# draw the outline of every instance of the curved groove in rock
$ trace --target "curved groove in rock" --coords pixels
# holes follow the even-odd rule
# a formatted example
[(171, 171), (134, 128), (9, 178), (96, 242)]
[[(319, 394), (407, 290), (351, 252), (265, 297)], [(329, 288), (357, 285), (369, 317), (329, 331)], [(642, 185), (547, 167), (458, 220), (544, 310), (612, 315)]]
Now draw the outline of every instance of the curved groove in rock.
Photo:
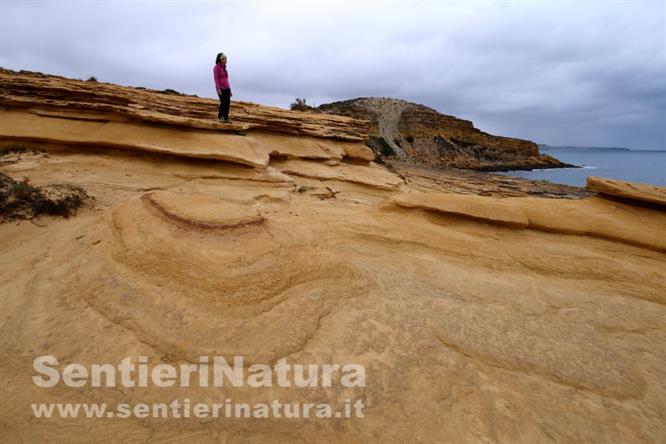
[[(251, 225), (257, 225), (263, 223), (265, 219), (257, 210), (253, 210), (241, 205), (232, 205), (228, 203), (224, 204), (214, 199), (210, 199), (198, 197), (199, 205), (204, 200), (203, 204), (211, 207), (212, 211), (227, 212), (226, 218), (222, 218), (216, 221), (210, 214), (207, 216), (200, 215), (186, 215), (174, 208), (168, 200), (165, 202), (163, 195), (159, 195), (155, 193), (151, 193), (143, 195), (142, 199), (168, 219), (184, 225), (197, 228), (214, 229), (227, 229), (238, 228)], [(196, 203), (197, 196), (187, 196), (186, 198), (191, 204), (193, 198)], [(229, 215), (228, 212), (234, 212), (237, 214)]]

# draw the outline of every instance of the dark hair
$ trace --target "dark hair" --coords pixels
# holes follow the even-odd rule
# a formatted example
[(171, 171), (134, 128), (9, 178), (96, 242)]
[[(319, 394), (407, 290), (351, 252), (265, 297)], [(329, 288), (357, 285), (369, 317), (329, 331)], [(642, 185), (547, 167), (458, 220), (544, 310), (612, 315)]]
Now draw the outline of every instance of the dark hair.
[(221, 57), (224, 56), (224, 53), (220, 52), (222, 53), (218, 53), (216, 57), (215, 62), (216, 64), (220, 62)]

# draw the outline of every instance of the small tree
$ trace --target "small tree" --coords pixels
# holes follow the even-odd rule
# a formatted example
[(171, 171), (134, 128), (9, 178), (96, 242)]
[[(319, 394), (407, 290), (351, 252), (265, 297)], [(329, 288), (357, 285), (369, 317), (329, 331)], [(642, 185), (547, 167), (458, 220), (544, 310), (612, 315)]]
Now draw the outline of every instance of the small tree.
[(87, 81), (92, 82), (98, 82), (97, 78), (95, 76), (91, 76), (91, 77), (87, 79)]
[(296, 98), (294, 102), (290, 104), (290, 108), (291, 110), (304, 111), (313, 109), (313, 107), (309, 106), (306, 102), (306, 98)]

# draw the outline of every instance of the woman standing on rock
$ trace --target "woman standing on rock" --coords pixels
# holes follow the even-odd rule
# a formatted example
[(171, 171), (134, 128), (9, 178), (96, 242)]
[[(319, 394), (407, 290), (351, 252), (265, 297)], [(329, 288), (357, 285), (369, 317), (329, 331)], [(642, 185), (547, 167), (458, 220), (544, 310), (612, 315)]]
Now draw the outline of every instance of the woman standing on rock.
[(218, 120), (224, 123), (228, 123), (230, 103), (230, 99), (232, 95), (228, 78), (228, 73), (226, 68), (227, 58), (224, 53), (217, 53), (215, 64), (213, 71), (217, 94), (220, 99), (220, 106), (218, 114)]

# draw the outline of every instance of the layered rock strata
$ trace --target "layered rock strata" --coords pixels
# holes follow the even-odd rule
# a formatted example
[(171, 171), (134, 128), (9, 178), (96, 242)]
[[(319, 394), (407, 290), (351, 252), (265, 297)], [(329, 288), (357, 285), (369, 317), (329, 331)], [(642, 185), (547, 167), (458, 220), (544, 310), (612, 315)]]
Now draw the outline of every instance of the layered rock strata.
[(498, 171), (543, 168), (555, 168), (569, 166), (550, 156), (539, 153), (538, 146), (531, 141), (492, 135), (475, 128), (473, 122), (442, 114), (431, 108), (402, 100), (383, 98), (358, 98), (319, 106), (316, 110), (327, 113), (334, 113), (371, 121), (370, 137), (367, 143), (379, 154), (386, 157), (423, 165), (450, 167), (489, 171)]

